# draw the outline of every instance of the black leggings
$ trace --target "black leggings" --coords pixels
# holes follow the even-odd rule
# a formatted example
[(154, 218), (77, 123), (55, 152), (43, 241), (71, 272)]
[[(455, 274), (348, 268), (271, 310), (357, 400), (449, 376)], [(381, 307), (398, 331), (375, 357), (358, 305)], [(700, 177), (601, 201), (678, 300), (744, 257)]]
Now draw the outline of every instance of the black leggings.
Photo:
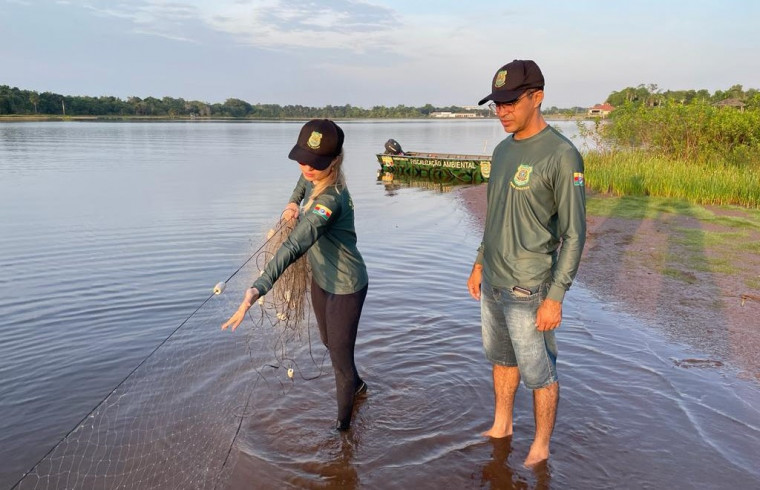
[(338, 421), (346, 426), (350, 423), (354, 402), (354, 394), (363, 381), (359, 376), (354, 361), (354, 350), (357, 334), (359, 321), (368, 286), (357, 292), (350, 294), (333, 294), (322, 289), (312, 279), (311, 290), (312, 304), (323, 344), (328, 348), (335, 376), (338, 411)]

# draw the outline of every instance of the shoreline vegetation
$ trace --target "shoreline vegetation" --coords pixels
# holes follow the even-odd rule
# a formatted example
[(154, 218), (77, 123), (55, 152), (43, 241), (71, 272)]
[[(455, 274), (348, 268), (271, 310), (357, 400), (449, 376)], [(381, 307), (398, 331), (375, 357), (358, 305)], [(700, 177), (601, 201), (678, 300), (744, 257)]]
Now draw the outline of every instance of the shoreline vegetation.
[(689, 98), (681, 93), (674, 95), (643, 93), (625, 100), (603, 120), (598, 120), (592, 127), (578, 123), (580, 136), (591, 142), (591, 150), (584, 155), (587, 188), (594, 191), (614, 196), (646, 196), (667, 198), (700, 205), (730, 205), (756, 209), (760, 208), (760, 93), (754, 89), (744, 92), (740, 86), (735, 86), (733, 92), (721, 95), (732, 97), (714, 102), (698, 97)]
[[(471, 105), (436, 107), (429, 103), (419, 107), (400, 105), (390, 107), (377, 105), (370, 108), (359, 107), (348, 104), (337, 106), (312, 107), (300, 105), (254, 104), (235, 98), (229, 98), (223, 103), (209, 103), (202, 101), (168, 97), (129, 97), (125, 100), (111, 96), (74, 96), (20, 89), (0, 84), (0, 120), (10, 117), (26, 118), (42, 118), (37, 120), (56, 120), (125, 119), (144, 118), (148, 120), (229, 120), (300, 120), (318, 118), (343, 119), (396, 119), (435, 118), (450, 119), (455, 115), (464, 119), (493, 117), (488, 107)], [(552, 107), (544, 109), (545, 114), (561, 118), (586, 117), (587, 107), (576, 107), (565, 109)]]

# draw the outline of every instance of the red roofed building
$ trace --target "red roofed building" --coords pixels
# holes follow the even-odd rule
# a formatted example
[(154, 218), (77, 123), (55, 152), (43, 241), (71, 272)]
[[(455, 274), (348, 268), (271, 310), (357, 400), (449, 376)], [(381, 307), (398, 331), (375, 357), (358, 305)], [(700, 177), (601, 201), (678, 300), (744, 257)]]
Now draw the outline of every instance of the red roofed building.
[(597, 104), (588, 110), (587, 115), (590, 117), (601, 117), (603, 118), (609, 115), (615, 108), (608, 103), (602, 104)]

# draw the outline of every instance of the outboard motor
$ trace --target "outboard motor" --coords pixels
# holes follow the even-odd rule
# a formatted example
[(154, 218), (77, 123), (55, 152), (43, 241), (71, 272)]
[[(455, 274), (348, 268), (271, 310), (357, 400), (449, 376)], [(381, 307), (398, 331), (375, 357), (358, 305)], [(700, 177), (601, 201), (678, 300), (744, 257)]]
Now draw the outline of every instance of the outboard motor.
[(393, 139), (389, 139), (384, 145), (386, 154), (399, 155), (404, 153), (400, 145), (397, 141)]

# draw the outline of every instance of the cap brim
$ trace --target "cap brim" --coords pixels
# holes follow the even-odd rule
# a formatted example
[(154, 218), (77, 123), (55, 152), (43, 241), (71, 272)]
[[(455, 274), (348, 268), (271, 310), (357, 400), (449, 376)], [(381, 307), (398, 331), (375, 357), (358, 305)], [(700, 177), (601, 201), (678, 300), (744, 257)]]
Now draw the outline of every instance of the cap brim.
[(492, 101), (500, 103), (504, 103), (511, 102), (515, 101), (526, 89), (519, 89), (521, 90), (507, 91), (504, 90), (500, 91), (495, 91), (479, 101), (478, 105), (482, 105), (488, 101)]
[(302, 164), (308, 165), (317, 170), (325, 170), (331, 163), (335, 157), (327, 156), (317, 155), (297, 145), (295, 145), (289, 153), (288, 158)]

